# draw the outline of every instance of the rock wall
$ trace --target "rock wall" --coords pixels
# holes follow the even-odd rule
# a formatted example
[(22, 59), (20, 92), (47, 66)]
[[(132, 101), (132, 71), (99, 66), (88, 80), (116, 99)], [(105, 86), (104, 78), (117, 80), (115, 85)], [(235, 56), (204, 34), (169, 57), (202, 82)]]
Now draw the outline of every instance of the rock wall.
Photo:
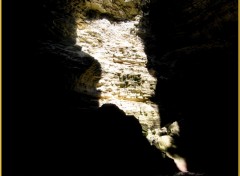
[(150, 99), (155, 94), (156, 80), (148, 71), (146, 67), (147, 61), (147, 57), (144, 51), (144, 47), (142, 41), (137, 35), (137, 28), (140, 18), (138, 15), (134, 20), (122, 22), (109, 21), (108, 19), (91, 20), (85, 21), (85, 26), (77, 29), (77, 45), (81, 46), (83, 51), (90, 54), (92, 56), (100, 63), (102, 72), (101, 77), (97, 84), (93, 86), (91, 79), (91, 70), (89, 70), (80, 77), (75, 86), (74, 90), (81, 93), (85, 92), (93, 95), (92, 89), (96, 89), (96, 91), (100, 92), (99, 101), (99, 105), (107, 103), (112, 103), (117, 105), (128, 115), (134, 115), (140, 122), (144, 126), (149, 128), (154, 126), (159, 127), (159, 114), (157, 105), (151, 102)]
[[(152, 1), (146, 7), (149, 11), (145, 13), (139, 26), (148, 31), (147, 33), (139, 33), (144, 42), (146, 54), (148, 55), (148, 62), (147, 66), (149, 70), (155, 70), (155, 76), (157, 80), (156, 93), (153, 101), (160, 106), (161, 121), (161, 125), (164, 126), (175, 120), (179, 121), (183, 124), (182, 133), (182, 138), (188, 146), (185, 147), (190, 169), (209, 172), (210, 173), (222, 175), (229, 175), (235, 169), (228, 169), (233, 167), (230, 156), (234, 157), (234, 141), (237, 115), (236, 100), (237, 90), (235, 82), (237, 81), (237, 42), (238, 38), (237, 29), (237, 23), (238, 19), (237, 14), (238, 3), (234, 0), (228, 1), (215, 1), (207, 0), (205, 1), (193, 0), (183, 2), (172, 0), (163, 2), (157, 1)], [(222, 134), (222, 128), (227, 130), (226, 131)], [(216, 160), (220, 155), (222, 160)], [(216, 149), (220, 149), (222, 152), (217, 152)], [(226, 139), (229, 142), (223, 144)], [(215, 163), (216, 167), (211, 164)], [(208, 138), (210, 142), (206, 142)], [(201, 163), (207, 159), (208, 161)]]
[[(4, 101), (10, 108), (5, 109), (5, 122), (7, 126), (5, 130), (8, 135), (4, 140), (10, 139), (4, 148), (8, 150), (7, 160), (9, 167), (9, 175), (30, 175), (39, 171), (45, 172), (49, 168), (62, 174), (62, 168), (68, 174), (69, 170), (79, 173), (83, 169), (87, 173), (89, 168), (99, 168), (99, 164), (105, 167), (116, 162), (118, 170), (122, 169), (122, 164), (119, 158), (129, 159), (129, 154), (134, 153), (125, 165), (123, 170), (130, 167), (133, 171), (144, 168), (145, 172), (154, 171), (159, 175), (161, 170), (166, 167), (157, 161), (162, 160), (160, 151), (156, 151), (139, 132), (139, 126), (135, 119), (135, 128), (127, 122), (130, 118), (126, 117), (126, 123), (118, 123), (121, 118), (116, 120), (113, 116), (107, 113), (105, 121), (95, 113), (93, 120), (89, 115), (101, 105), (108, 102), (116, 104), (128, 114), (133, 114), (140, 120), (143, 128), (163, 126), (175, 120), (182, 120), (183, 126), (180, 130), (183, 134), (181, 141), (188, 145), (184, 148), (187, 155), (188, 165), (191, 170), (217, 175), (236, 175), (235, 165), (237, 144), (235, 146), (237, 125), (235, 99), (237, 90), (234, 88), (237, 70), (237, 0), (205, 1), (192, 0), (182, 2), (173, 0), (161, 2), (156, 0), (146, 1), (91, 1), (43, 0), (41, 1), (16, 1), (9, 6), (8, 14), (5, 22), (11, 23), (9, 31), (5, 29), (6, 33), (12, 33), (9, 37), (3, 36), (5, 42), (11, 49), (4, 53), (7, 57), (3, 63), (7, 77), (2, 81), (10, 86), (5, 88)], [(129, 132), (137, 134), (131, 137), (127, 132), (122, 135), (121, 131), (125, 129), (127, 123)], [(117, 145), (116, 132), (121, 140), (121, 146)], [(106, 164), (102, 160), (107, 153), (109, 159)], [(97, 150), (95, 146), (101, 143), (101, 149)], [(158, 119), (159, 111), (161, 115), (161, 125)], [(84, 161), (84, 166), (80, 165), (78, 161)], [(108, 29), (104, 28), (101, 23), (107, 25)], [(118, 156), (121, 150), (124, 155)], [(141, 162), (142, 157), (147, 162)], [(93, 162), (97, 157), (99, 161)]]
[(72, 1), (70, 0), (71, 1), (66, 1), (65, 11), (74, 14), (75, 18), (78, 19), (77, 23), (81, 23), (83, 19), (88, 18), (93, 18), (106, 17), (110, 18), (114, 20), (119, 20), (119, 21), (132, 19), (141, 12), (141, 7), (140, 9), (142, 2), (139, 0), (134, 0), (136, 1), (130, 0), (89, 0), (85, 1), (77, 0)]

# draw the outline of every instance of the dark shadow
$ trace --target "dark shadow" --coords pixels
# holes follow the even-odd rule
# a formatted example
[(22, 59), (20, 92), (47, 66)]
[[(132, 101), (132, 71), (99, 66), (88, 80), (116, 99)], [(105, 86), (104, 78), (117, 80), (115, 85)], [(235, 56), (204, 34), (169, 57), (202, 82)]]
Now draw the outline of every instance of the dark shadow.
[[(75, 162), (76, 159), (74, 154), (78, 151), (72, 145), (73, 135), (78, 143), (82, 135), (73, 133), (77, 126), (73, 127), (71, 125), (78, 124), (78, 129), (82, 126), (89, 126), (90, 124), (80, 120), (86, 118), (84, 112), (78, 113), (79, 117), (74, 114), (76, 107), (82, 109), (87, 107), (88, 111), (98, 108), (98, 101), (90, 101), (93, 100), (98, 100), (100, 93), (96, 90), (93, 96), (78, 93), (73, 90), (75, 81), (88, 69), (94, 64), (96, 69), (94, 74), (100, 79), (101, 73), (101, 68), (99, 63), (91, 56), (81, 51), (81, 47), (75, 45), (76, 29), (75, 20), (71, 14), (65, 12), (58, 3), (64, 5), (65, 1), (37, 1), (33, 2), (27, 1), (20, 3), (16, 1), (5, 7), (11, 8), (11, 13), (6, 12), (9, 19), (4, 18), (4, 24), (8, 23), (4, 29), (4, 38), (5, 48), (3, 54), (3, 93), (4, 91), (3, 100), (3, 152), (3, 175), (27, 175), (48, 174), (48, 170), (60, 174), (60, 170), (66, 164)], [(70, 164), (64, 168), (67, 174), (69, 172)], [(95, 85), (99, 79), (97, 79), (91, 84)], [(68, 157), (69, 151), (72, 151), (71, 156)]]
[[(132, 116), (128, 116), (114, 104), (106, 104), (94, 111), (85, 111), (86, 114), (84, 119), (78, 120), (83, 124), (89, 124), (79, 126), (80, 123), (73, 125), (71, 123), (72, 135), (67, 138), (67, 145), (71, 146), (68, 155), (63, 161), (66, 161), (61, 168), (60, 172), (68, 172), (70, 167), (70, 173), (79, 174), (84, 173), (90, 175), (148, 175), (161, 174), (165, 175), (169, 174), (172, 175), (177, 172), (175, 165), (172, 160), (165, 158), (165, 159), (161, 156), (161, 152), (154, 147), (150, 145), (146, 138), (142, 134), (141, 126), (136, 118)], [(77, 119), (83, 111), (78, 111), (76, 112), (72, 112)], [(69, 160), (73, 155), (74, 161)], [(59, 155), (59, 159), (63, 158)], [(58, 165), (56, 165), (57, 169)]]
[[(98, 99), (101, 92), (96, 91), (92, 96), (74, 91), (75, 81), (88, 69), (93, 65), (97, 66), (95, 72), (97, 77), (101, 77), (101, 68), (99, 63), (91, 56), (81, 51), (81, 47), (75, 45), (76, 29), (75, 20), (70, 12), (63, 11), (66, 1), (55, 1), (14, 2), (11, 6), (14, 10), (10, 15), (11, 37), (5, 37), (4, 42), (8, 43), (4, 52), (4, 76), (3, 99), (4, 103), (3, 112), (3, 175), (94, 175), (143, 174), (147, 175), (158, 174), (173, 174), (177, 171), (174, 162), (167, 158), (162, 158), (161, 152), (151, 146), (142, 134), (141, 126), (135, 118), (131, 116), (127, 117), (121, 110), (114, 105), (105, 105), (98, 109)], [(21, 18), (21, 26), (16, 22)], [(93, 84), (98, 83), (97, 78)]]
[[(141, 126), (134, 117), (126, 115), (114, 105), (105, 105), (98, 109), (98, 92), (92, 96), (75, 92), (72, 88), (74, 80), (94, 64), (98, 67), (97, 75), (101, 76), (101, 68), (98, 62), (86, 53), (82, 52), (80, 47), (75, 46), (76, 30), (75, 20), (70, 11), (66, 12), (63, 8), (67, 1), (42, 0), (40, 1), (14, 1), (5, 7), (3, 23), (8, 25), (3, 28), (3, 41), (5, 45), (3, 49), (3, 132), (3, 175), (96, 175), (100, 174), (115, 175), (121, 174), (126, 175), (149, 175), (156, 174), (171, 175), (176, 172), (176, 168), (172, 160), (163, 157), (158, 150), (150, 145), (142, 134)], [(232, 65), (235, 61), (228, 59), (236, 56), (236, 31), (231, 32), (236, 26), (235, 20), (226, 24), (226, 28), (211, 32), (218, 37), (224, 33), (221, 43), (227, 41), (227, 48), (214, 46), (211, 50), (197, 47), (187, 50), (180, 50), (186, 46), (198, 46), (207, 43), (208, 39), (204, 32), (207, 22), (202, 26), (195, 26), (195, 22), (191, 23), (192, 14), (188, 19), (176, 18), (183, 7), (175, 0), (163, 5), (159, 0), (149, 6), (151, 31), (156, 36), (155, 40), (148, 40), (147, 36), (143, 37), (149, 59), (149, 69), (159, 70), (157, 92), (154, 101), (159, 104), (163, 125), (173, 120), (182, 118), (186, 119), (185, 128), (190, 162), (192, 171), (211, 172), (221, 175), (234, 175), (235, 168), (231, 170), (235, 163), (231, 160), (235, 150), (231, 150), (233, 145), (234, 118), (235, 106), (232, 102), (235, 89), (233, 87), (234, 72), (236, 68)], [(195, 38), (178, 33), (178, 39), (174, 34), (186, 29), (191, 31), (201, 28), (199, 37)], [(152, 55), (160, 59), (157, 65), (150, 59)], [(186, 28), (185, 20), (189, 22)], [(220, 155), (218, 150), (223, 151)], [(91, 99), (95, 101), (85, 101)]]
[(182, 120), (183, 130), (183, 142), (187, 144), (185, 149), (186, 151), (190, 171), (200, 172), (218, 175), (223, 175), (236, 174), (237, 149), (236, 145), (237, 137), (237, 93), (237, 74), (237, 12), (237, 1), (220, 1), (216, 2), (206, 1), (194, 1), (180, 2), (174, 0), (166, 2), (153, 1), (143, 8), (145, 15), (141, 20), (140, 27), (148, 32), (148, 34), (142, 33), (140, 29), (139, 35), (143, 40), (145, 44), (145, 48), (148, 58), (148, 67), (150, 73), (154, 69), (158, 82), (155, 96), (151, 100), (159, 105), (162, 126), (177, 120)]

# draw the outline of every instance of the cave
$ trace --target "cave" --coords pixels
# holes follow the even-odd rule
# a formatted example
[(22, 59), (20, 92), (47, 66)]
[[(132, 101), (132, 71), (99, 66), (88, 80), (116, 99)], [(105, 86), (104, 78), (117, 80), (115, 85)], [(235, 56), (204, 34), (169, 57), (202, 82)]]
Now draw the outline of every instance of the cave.
[[(234, 0), (190, 0), (182, 2), (174, 0), (165, 1), (149, 0), (65, 0), (17, 1), (12, 0), (7, 2), (3, 1), (3, 13), (2, 92), (2, 127), (3, 131), (2, 174), (15, 176), (24, 175), (79, 175), (83, 176), (108, 175), (137, 175), (158, 176), (183, 175), (224, 176), (237, 174), (237, 127), (238, 123), (237, 108), (238, 26), (238, 2)], [(147, 130), (168, 126), (175, 121), (179, 122), (180, 129), (181, 151), (186, 159), (189, 172), (180, 172), (173, 160), (165, 156), (162, 151), (151, 145), (146, 137)]]

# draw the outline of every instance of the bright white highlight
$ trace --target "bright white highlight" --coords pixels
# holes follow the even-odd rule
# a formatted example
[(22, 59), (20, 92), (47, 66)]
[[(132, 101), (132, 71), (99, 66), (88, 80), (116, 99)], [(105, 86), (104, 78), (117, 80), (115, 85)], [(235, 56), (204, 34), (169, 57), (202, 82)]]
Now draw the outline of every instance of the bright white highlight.
[(157, 79), (150, 75), (146, 67), (147, 59), (142, 41), (136, 34), (140, 17), (138, 16), (134, 21), (118, 22), (120, 23), (112, 22), (112, 23), (106, 19), (102, 19), (90, 21), (86, 21), (87, 24), (83, 27), (77, 29), (77, 44), (81, 46), (83, 51), (91, 55), (101, 64), (102, 72), (101, 78), (95, 88), (100, 91), (101, 95), (99, 101), (100, 106), (106, 103), (111, 103), (115, 104), (127, 114), (129, 115), (133, 115), (139, 120), (141, 124), (145, 124), (149, 127), (156, 126), (160, 127), (159, 120), (160, 119), (157, 105), (150, 101), (149, 98), (155, 94)]

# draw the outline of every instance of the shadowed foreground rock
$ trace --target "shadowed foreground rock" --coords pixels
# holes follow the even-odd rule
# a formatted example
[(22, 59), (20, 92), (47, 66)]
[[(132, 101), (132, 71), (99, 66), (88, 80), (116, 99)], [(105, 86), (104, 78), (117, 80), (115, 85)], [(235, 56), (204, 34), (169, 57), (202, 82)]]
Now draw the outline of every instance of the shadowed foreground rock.
[(22, 174), (26, 175), (37, 174), (44, 174), (48, 173), (60, 175), (117, 175), (121, 174), (126, 175), (144, 174), (148, 175), (159, 174), (173, 174), (178, 172), (173, 161), (167, 158), (162, 158), (161, 152), (154, 147), (150, 145), (146, 138), (142, 134), (141, 126), (134, 116), (126, 116), (124, 112), (115, 105), (107, 104), (94, 111), (89, 111), (83, 112), (76, 109), (68, 109), (52, 112), (52, 118), (43, 118), (31, 129), (31, 133), (23, 137), (21, 141), (22, 145), (17, 149), (18, 157), (15, 157), (13, 175), (17, 175)]

